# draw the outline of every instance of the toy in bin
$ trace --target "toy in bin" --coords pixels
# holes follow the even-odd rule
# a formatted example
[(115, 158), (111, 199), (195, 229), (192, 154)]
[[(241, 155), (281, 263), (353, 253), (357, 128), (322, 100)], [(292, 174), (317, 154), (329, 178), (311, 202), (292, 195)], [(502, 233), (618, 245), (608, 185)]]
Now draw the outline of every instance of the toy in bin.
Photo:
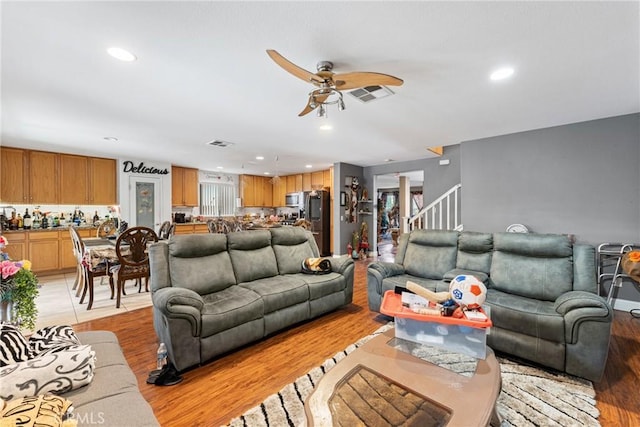
[[(407, 281), (405, 290), (418, 296), (418, 303), (422, 297), (423, 304), (416, 303), (415, 299), (405, 293), (402, 293), (401, 301), (414, 313), (424, 315), (452, 317), (459, 319), (465, 318), (474, 321), (488, 321), (487, 317), (481, 309), (481, 305), (485, 300), (487, 291), (485, 285), (474, 276), (466, 275), (458, 275), (451, 282), (449, 292), (433, 292), (411, 281)], [(399, 293), (399, 289), (396, 289), (396, 293)]]

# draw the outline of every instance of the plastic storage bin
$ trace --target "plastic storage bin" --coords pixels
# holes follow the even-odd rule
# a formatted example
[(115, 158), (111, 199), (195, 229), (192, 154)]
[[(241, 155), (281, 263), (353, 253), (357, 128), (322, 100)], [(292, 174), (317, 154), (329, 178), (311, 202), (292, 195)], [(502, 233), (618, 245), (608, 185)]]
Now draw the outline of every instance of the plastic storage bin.
[(381, 308), (382, 313), (395, 317), (395, 337), (418, 343), (438, 347), (480, 359), (486, 359), (486, 336), (489, 328), (492, 324), (490, 320), (480, 321), (473, 321), (442, 316), (420, 315), (403, 306), (401, 300), (401, 296), (391, 291), (386, 291)]

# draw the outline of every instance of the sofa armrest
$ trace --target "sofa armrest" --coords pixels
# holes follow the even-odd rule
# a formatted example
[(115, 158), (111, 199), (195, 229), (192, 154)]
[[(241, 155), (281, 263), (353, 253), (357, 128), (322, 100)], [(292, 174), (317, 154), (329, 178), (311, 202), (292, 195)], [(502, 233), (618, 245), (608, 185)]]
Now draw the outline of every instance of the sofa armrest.
[[(611, 323), (613, 318), (613, 314), (611, 306), (601, 297), (595, 294), (584, 291), (571, 291), (562, 295), (555, 301), (554, 306), (555, 311), (564, 317), (565, 323), (565, 341), (568, 343), (576, 343), (579, 338), (579, 329), (582, 322), (589, 321), (594, 321), (607, 323)], [(602, 340), (607, 343), (610, 337), (582, 337), (582, 339), (588, 339), (594, 341)]]
[(199, 294), (192, 290), (184, 288), (179, 288), (170, 287), (158, 289), (152, 296), (153, 304), (162, 314), (168, 318), (175, 318), (186, 319), (191, 325), (193, 336), (199, 336), (201, 332), (201, 312), (204, 306), (204, 300)]
[(389, 262), (374, 262), (368, 265), (368, 270), (374, 270), (378, 272), (382, 277), (382, 279), (393, 276), (400, 275), (405, 273), (405, 267), (401, 264)]
[(349, 266), (353, 265), (354, 263), (353, 259), (349, 256), (341, 256), (343, 257), (331, 258), (329, 259), (330, 261), (332, 272), (338, 273), (340, 274), (344, 274), (346, 270)]

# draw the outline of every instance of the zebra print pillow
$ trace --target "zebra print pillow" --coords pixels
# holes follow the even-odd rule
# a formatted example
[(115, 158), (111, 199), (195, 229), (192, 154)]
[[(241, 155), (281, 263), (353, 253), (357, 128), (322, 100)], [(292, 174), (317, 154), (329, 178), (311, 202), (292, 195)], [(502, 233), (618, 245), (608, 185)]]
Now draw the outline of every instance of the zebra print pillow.
[(27, 360), (33, 356), (33, 353), (26, 338), (22, 334), (18, 327), (8, 324), (0, 324), (0, 366), (3, 366)]
[(35, 356), (36, 355), (50, 351), (58, 351), (61, 349), (71, 346), (81, 344), (71, 326), (67, 325), (59, 325), (55, 326), (51, 326), (40, 329), (29, 337), (29, 344)]

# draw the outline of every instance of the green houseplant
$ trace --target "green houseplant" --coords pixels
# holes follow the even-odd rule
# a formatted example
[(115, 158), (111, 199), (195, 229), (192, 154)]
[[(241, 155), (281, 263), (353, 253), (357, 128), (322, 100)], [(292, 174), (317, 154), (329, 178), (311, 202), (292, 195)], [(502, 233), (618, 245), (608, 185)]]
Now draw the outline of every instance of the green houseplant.
[[(39, 288), (37, 276), (31, 271), (31, 262), (27, 260), (17, 261), (9, 260), (5, 253), (0, 252), (0, 300), (3, 309), (2, 316), (2, 320), (18, 325), (23, 328), (34, 330), (38, 312), (35, 300), (39, 294)], [(0, 249), (8, 243), (5, 237), (0, 236)]]

